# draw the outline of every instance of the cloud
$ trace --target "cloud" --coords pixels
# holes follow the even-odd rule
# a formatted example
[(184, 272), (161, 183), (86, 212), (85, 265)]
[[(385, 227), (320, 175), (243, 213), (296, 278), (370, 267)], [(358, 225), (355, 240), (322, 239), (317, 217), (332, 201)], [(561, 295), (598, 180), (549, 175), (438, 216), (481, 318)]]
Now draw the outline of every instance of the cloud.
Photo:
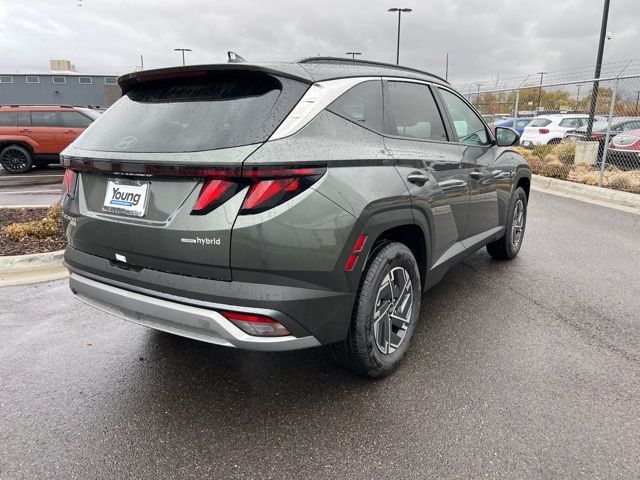
[[(212, 63), (226, 61), (226, 50), (234, 50), (251, 61), (291, 60), (316, 54), (343, 56), (346, 51), (362, 51), (362, 58), (391, 62), (395, 61), (397, 17), (386, 10), (396, 2), (381, 0), (326, 0), (322, 2), (272, 0), (268, 1), (246, 0), (185, 0), (181, 2), (161, 0), (82, 0), (84, 7), (77, 7), (78, 0), (0, 0), (0, 71), (47, 72), (49, 58), (68, 58), (84, 73), (125, 73), (138, 64), (140, 54), (144, 54), (145, 67), (152, 68), (179, 64), (181, 56), (172, 49), (179, 47), (191, 48), (193, 52), (187, 54), (188, 63)], [(477, 2), (473, 0), (404, 0), (399, 4), (414, 10), (402, 17), (401, 63), (443, 75), (446, 51), (450, 56), (450, 78), (457, 85), (474, 80), (515, 77), (542, 70), (553, 72), (594, 64), (600, 24), (601, 6), (577, 0), (538, 0)], [(619, 0), (612, 3), (609, 26), (615, 37), (606, 46), (606, 61), (620, 61), (634, 55), (634, 45), (640, 44), (640, 5), (637, 0)]]

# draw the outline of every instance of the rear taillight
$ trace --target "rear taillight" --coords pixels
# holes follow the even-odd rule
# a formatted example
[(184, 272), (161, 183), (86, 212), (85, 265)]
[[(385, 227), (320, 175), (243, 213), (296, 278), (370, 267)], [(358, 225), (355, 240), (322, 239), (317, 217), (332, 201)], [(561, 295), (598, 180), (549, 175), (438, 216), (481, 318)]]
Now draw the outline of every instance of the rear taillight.
[(244, 332), (250, 335), (268, 337), (276, 337), (290, 335), (288, 329), (276, 321), (266, 316), (256, 314), (225, 311), (220, 313), (228, 320)]
[(545, 128), (540, 128), (539, 131), (540, 134), (548, 134), (550, 132), (549, 129)]
[(604, 139), (605, 135), (601, 133), (592, 133), (592, 139), (595, 140), (599, 140)]
[(198, 215), (206, 214), (225, 202), (243, 188), (248, 186), (248, 191), (242, 205), (239, 213), (243, 215), (260, 213), (283, 203), (304, 191), (320, 179), (326, 170), (324, 167), (286, 168), (259, 167), (244, 168), (240, 175), (216, 179), (206, 180), (191, 214)]
[(73, 171), (69, 169), (66, 169), (63, 178), (61, 187), (62, 193), (62, 197), (68, 196), (73, 198), (75, 194), (77, 174)]
[(224, 203), (229, 199), (239, 190), (240, 186), (236, 183), (229, 181), (218, 179), (211, 179), (206, 180), (200, 192), (198, 199), (191, 212), (194, 215), (205, 215)]

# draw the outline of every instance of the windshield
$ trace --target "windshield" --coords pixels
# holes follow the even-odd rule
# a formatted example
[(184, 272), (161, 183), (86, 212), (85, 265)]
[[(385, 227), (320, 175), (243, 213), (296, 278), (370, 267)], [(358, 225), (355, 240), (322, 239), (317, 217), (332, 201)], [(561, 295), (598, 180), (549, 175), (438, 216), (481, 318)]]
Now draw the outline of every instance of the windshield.
[[(269, 137), (293, 107), (307, 88), (305, 84), (254, 72), (217, 72), (216, 76), (194, 78), (162, 80), (139, 85), (130, 90), (96, 121), (77, 142), (77, 147), (89, 150), (106, 151), (125, 150), (129, 152), (186, 152), (218, 149), (264, 142)], [(288, 86), (288, 93), (283, 95), (283, 84)]]

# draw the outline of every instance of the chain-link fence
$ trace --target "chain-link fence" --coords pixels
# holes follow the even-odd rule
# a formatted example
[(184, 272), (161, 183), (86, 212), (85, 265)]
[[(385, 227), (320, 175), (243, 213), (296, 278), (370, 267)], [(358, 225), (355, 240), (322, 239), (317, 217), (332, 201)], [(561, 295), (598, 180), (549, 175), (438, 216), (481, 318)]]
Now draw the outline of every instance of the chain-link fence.
[(469, 86), (462, 92), (481, 113), (490, 125), (500, 125), (512, 127), (521, 133), (522, 154), (527, 158), (534, 172), (546, 176), (640, 193), (640, 76), (632, 75), (578, 81), (532, 85), (525, 82), (519, 87), (507, 89), (481, 90), (479, 85)]

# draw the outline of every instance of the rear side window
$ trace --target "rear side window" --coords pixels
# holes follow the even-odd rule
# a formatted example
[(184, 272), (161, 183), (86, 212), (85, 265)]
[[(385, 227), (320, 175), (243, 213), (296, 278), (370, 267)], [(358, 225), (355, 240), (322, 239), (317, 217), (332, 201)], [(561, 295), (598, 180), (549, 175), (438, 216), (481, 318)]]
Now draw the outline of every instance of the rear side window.
[(37, 127), (59, 127), (58, 112), (56, 111), (31, 111), (31, 122), (32, 126)]
[(481, 119), (461, 98), (447, 90), (439, 89), (454, 126), (459, 142), (468, 145), (485, 145), (489, 144), (489, 137), (484, 123)]
[(92, 120), (82, 114), (77, 112), (63, 111), (61, 114), (63, 123), (65, 127), (72, 128), (85, 128), (89, 126), (92, 122)]
[(516, 128), (523, 128), (529, 125), (530, 121), (531, 120), (517, 120), (516, 123)]
[(584, 124), (580, 118), (565, 118), (567, 119), (563, 119), (560, 123), (559, 126), (564, 127), (577, 128), (583, 126)]
[(31, 126), (31, 121), (30, 112), (26, 111), (19, 111), (17, 115), (17, 122), (19, 127), (26, 127)]
[(415, 139), (446, 141), (447, 137), (444, 125), (437, 106), (429, 87), (425, 85), (414, 83), (390, 81), (388, 85), (388, 106), (385, 112), (385, 121), (386, 133), (391, 135)]
[(543, 127), (547, 126), (551, 123), (551, 119), (541, 118), (536, 118), (531, 121), (527, 126), (532, 127)]
[(217, 72), (194, 78), (157, 80), (135, 86), (104, 113), (96, 123), (79, 140), (77, 145), (81, 148), (100, 151), (115, 151), (125, 149), (132, 152), (181, 152), (211, 150), (259, 143), (266, 141), (288, 114), (308, 88), (307, 84), (284, 78), (279, 78), (259, 72)]
[(16, 112), (0, 112), (0, 127), (15, 127), (16, 125), (16, 116), (17, 118)]
[(364, 127), (378, 132), (382, 132), (383, 115), (382, 98), (382, 84), (380, 80), (362, 82), (353, 87), (332, 103), (327, 109), (328, 110), (344, 118)]

